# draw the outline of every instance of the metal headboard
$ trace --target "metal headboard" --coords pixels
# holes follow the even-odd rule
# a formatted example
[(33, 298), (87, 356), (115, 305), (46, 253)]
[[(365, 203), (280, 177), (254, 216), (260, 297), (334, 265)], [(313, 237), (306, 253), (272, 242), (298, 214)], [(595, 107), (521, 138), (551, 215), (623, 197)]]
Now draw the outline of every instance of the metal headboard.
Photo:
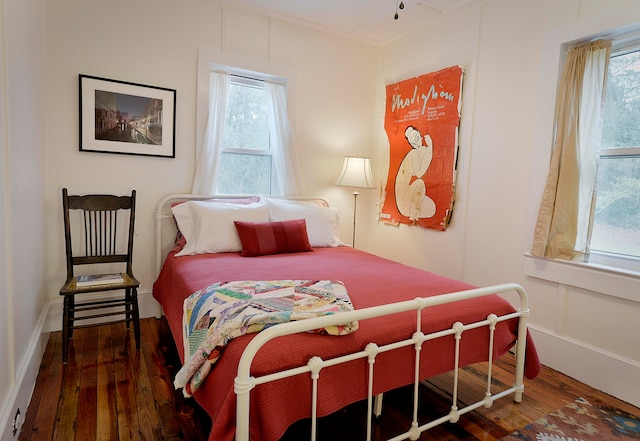
[[(177, 231), (171, 209), (172, 204), (188, 201), (197, 201), (214, 199), (216, 200), (252, 198), (257, 196), (237, 195), (212, 195), (190, 194), (170, 194), (159, 201), (156, 208), (154, 216), (155, 222), (155, 260), (156, 276), (158, 275), (162, 266), (165, 257), (174, 245), (176, 235)], [(322, 197), (292, 196), (268, 196), (268, 198), (275, 199), (306, 201), (316, 202), (320, 206), (330, 207), (328, 201)]]

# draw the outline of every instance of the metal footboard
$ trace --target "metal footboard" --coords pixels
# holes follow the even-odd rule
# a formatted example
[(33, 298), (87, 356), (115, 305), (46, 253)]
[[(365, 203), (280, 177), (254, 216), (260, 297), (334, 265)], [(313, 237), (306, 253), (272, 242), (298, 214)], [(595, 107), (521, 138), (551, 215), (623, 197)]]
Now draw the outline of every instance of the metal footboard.
[[(245, 349), (239, 363), (234, 389), (237, 396), (236, 441), (249, 441), (249, 427), (250, 391), (258, 385), (297, 375), (309, 373), (312, 379), (311, 440), (316, 441), (318, 381), (323, 368), (363, 358), (368, 360), (367, 441), (371, 440), (372, 418), (374, 407), (379, 409), (380, 403), (376, 406), (373, 394), (373, 382), (376, 358), (378, 354), (412, 346), (416, 350), (412, 424), (405, 432), (389, 440), (419, 439), (421, 433), (433, 427), (446, 422), (456, 423), (462, 415), (483, 406), (490, 407), (496, 399), (512, 394), (516, 402), (522, 401), (525, 358), (527, 323), (529, 312), (527, 295), (523, 288), (516, 284), (504, 284), (402, 302), (305, 320), (280, 324), (258, 333)], [(326, 360), (313, 356), (306, 365), (259, 377), (251, 377), (250, 370), (255, 355), (262, 346), (274, 338), (348, 322), (395, 314), (413, 310), (417, 311), (416, 330), (412, 337), (405, 340), (379, 346), (374, 342), (369, 343), (364, 349), (358, 352)], [(455, 336), (455, 362), (451, 410), (448, 414), (422, 425), (418, 424), (418, 388), (420, 383), (419, 372), (422, 344), (427, 341), (441, 338), (447, 336)], [(501, 316), (491, 314), (479, 322), (464, 324), (457, 322), (450, 328), (426, 335), (421, 332), (421, 310), (428, 307), (496, 294), (503, 294), (515, 291), (519, 295), (520, 305), (516, 312)], [(459, 410), (458, 405), (460, 342), (465, 331), (487, 326), (490, 335), (486, 392), (482, 399)], [(516, 362), (513, 387), (494, 394), (491, 390), (494, 337), (494, 333), (497, 323), (519, 317), (518, 334), (516, 348)]]

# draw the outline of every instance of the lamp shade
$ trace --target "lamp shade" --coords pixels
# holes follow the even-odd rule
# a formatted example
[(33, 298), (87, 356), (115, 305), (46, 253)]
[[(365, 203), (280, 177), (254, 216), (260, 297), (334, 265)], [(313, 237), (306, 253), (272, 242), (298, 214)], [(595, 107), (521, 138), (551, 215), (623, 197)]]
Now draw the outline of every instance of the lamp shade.
[(355, 156), (345, 156), (342, 170), (334, 185), (367, 188), (375, 188), (371, 171), (370, 158)]

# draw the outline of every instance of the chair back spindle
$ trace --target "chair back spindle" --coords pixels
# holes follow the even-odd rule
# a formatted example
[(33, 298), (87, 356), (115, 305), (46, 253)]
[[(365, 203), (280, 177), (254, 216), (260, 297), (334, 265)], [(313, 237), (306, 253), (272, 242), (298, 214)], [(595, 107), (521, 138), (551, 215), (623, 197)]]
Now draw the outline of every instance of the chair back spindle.
[(118, 212), (115, 210), (99, 210), (95, 211), (89, 210), (85, 210), (83, 214), (84, 219), (85, 241), (85, 256), (103, 256), (112, 255), (117, 253), (118, 227)]

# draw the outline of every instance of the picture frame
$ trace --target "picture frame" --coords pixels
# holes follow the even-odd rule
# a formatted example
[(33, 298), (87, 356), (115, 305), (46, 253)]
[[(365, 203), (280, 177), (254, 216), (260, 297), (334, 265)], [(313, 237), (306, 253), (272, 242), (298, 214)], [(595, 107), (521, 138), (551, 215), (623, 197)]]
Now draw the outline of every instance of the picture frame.
[(175, 121), (176, 91), (177, 90), (79, 74), (79, 121), (80, 137), (79, 150), (85, 152), (93, 152), (175, 158)]

